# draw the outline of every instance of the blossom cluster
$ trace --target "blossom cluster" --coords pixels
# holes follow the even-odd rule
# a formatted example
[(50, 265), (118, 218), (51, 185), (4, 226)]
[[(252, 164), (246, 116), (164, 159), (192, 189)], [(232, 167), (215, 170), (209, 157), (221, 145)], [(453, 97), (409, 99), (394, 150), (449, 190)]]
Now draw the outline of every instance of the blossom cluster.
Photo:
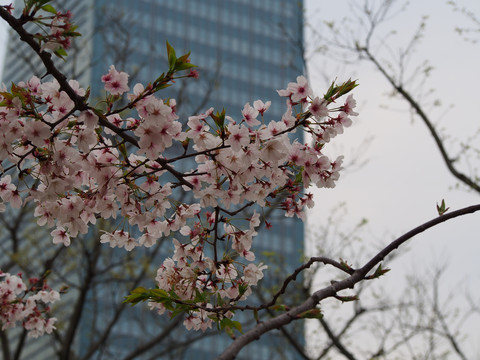
[(48, 49), (54, 52), (61, 48), (65, 50), (70, 48), (71, 44), (71, 37), (73, 33), (74, 28), (71, 22), (71, 14), (69, 11), (65, 13), (56, 12), (48, 26), (49, 30), (49, 34), (41, 37), (42, 45), (41, 49), (43, 50)]
[[(210, 109), (183, 122), (177, 114), (175, 99), (163, 100), (155, 94), (174, 79), (177, 72), (193, 68), (187, 54), (177, 58), (172, 47), (167, 43), (170, 70), (149, 85), (135, 84), (130, 92), (128, 75), (112, 66), (100, 80), (105, 84), (105, 100), (97, 106), (88, 105), (86, 91), (74, 80), (60, 84), (57, 80), (43, 81), (34, 76), (27, 82), (13, 84), (11, 90), (2, 89), (0, 97), (0, 211), (5, 210), (7, 204), (15, 209), (33, 201), (38, 225), (52, 228), (53, 243), (67, 246), (80, 234), (84, 234), (100, 219), (111, 219), (118, 225), (115, 230), (101, 234), (99, 242), (130, 251), (139, 246), (152, 247), (161, 237), (172, 236), (174, 251), (158, 269), (156, 279), (162, 298), (150, 298), (151, 306), (161, 312), (172, 309), (172, 303), (183, 306), (188, 303), (186, 327), (205, 330), (213, 321), (233, 316), (228, 306), (248, 297), (268, 266), (255, 263), (254, 240), (263, 217), (252, 209), (272, 206), (282, 209), (286, 216), (304, 218), (305, 207), (313, 207), (312, 194), (304, 192), (312, 184), (321, 187), (333, 187), (338, 179), (343, 157), (330, 160), (323, 152), (324, 146), (351, 123), (355, 101), (350, 94), (343, 104), (336, 106), (338, 99), (356, 86), (352, 80), (338, 86), (333, 84), (323, 98), (314, 97), (305, 78), (301, 76), (278, 94), (286, 99), (286, 110), (281, 119), (265, 121), (272, 102), (257, 101), (245, 104), (238, 117)], [(56, 51), (58, 43), (67, 48), (62, 39), (73, 36), (69, 14), (62, 14), (46, 6), (54, 15), (49, 26), (52, 32), (49, 40), (39, 39), (42, 46)], [(298, 130), (313, 136), (313, 144), (303, 143), (291, 135)], [(178, 195), (180, 190), (192, 194), (180, 202)]]
[[(129, 251), (139, 246), (152, 247), (160, 237), (176, 234), (173, 257), (165, 259), (156, 276), (158, 288), (175, 293), (179, 301), (196, 299), (197, 292), (208, 293), (212, 306), (235, 302), (247, 297), (267, 266), (251, 264), (256, 259), (251, 247), (261, 221), (257, 212), (248, 217), (248, 226), (244, 228), (237, 224), (235, 216), (245, 217), (241, 211), (255, 204), (261, 207), (276, 205), (285, 211), (285, 215), (304, 218), (304, 208), (313, 206), (312, 194), (301, 192), (312, 183), (319, 187), (333, 187), (339, 176), (342, 156), (332, 161), (322, 153), (324, 145), (351, 123), (355, 102), (350, 95), (342, 106), (329, 108), (341, 91), (327, 98), (312, 97), (305, 78), (301, 76), (278, 94), (286, 98), (286, 111), (280, 120), (264, 121), (271, 102), (254, 101), (253, 106), (246, 104), (237, 119), (210, 109), (202, 114), (190, 117), (185, 125), (179, 121), (174, 100), (165, 101), (155, 96), (151, 86), (136, 84), (127, 96), (129, 103), (126, 107), (135, 108), (137, 114), (124, 118), (120, 115), (121, 109), (104, 113), (92, 107), (76, 112), (74, 102), (61, 88), (57, 81), (42, 82), (36, 76), (27, 82), (14, 85), (11, 92), (3, 91), (0, 112), (0, 164), (14, 164), (4, 169), (0, 182), (1, 211), (7, 203), (16, 209), (27, 202), (35, 202), (35, 215), (38, 225), (52, 227), (53, 243), (68, 246), (78, 234), (85, 234), (98, 218), (126, 219), (114, 232), (104, 232), (99, 241)], [(128, 75), (112, 67), (102, 78), (106, 92), (119, 97), (129, 91)], [(200, 311), (190, 313), (189, 320), (196, 319), (190, 326), (196, 329), (211, 325), (211, 318)], [(298, 129), (309, 132), (315, 140), (312, 146), (288, 136)], [(179, 203), (175, 198), (174, 192), (181, 185), (184, 191), (193, 193), (194, 201)], [(78, 96), (85, 96), (85, 91), (72, 79), (69, 84)], [(125, 139), (130, 140), (138, 149), (127, 151)], [(19, 170), (16, 181), (7, 171)], [(182, 173), (175, 168), (191, 167)], [(296, 114), (294, 109), (299, 107), (303, 109)], [(220, 250), (220, 243), (227, 244)]]
[[(53, 317), (46, 317), (49, 310), (46, 304), (53, 303), (61, 297), (58, 292), (47, 288), (40, 290), (29, 296), (25, 296), (29, 291), (34, 292), (33, 289), (28, 289), (21, 277), (1, 272), (0, 270), (0, 278), (4, 278), (0, 282), (0, 320), (2, 324), (2, 330), (13, 327), (18, 323), (22, 323), (23, 327), (28, 331), (28, 336), (33, 337), (38, 337), (44, 335), (45, 333), (49, 334), (55, 329), (54, 325), (57, 319)], [(36, 283), (39, 279), (31, 279), (30, 283)]]

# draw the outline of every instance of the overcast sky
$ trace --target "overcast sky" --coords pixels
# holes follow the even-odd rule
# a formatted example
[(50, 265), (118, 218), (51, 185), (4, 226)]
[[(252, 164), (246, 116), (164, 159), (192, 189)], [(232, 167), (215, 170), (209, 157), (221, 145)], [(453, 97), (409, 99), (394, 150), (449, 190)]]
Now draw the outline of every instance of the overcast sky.
[[(326, 85), (324, 78), (344, 80), (352, 77), (359, 80), (360, 86), (355, 91), (359, 115), (353, 126), (335, 140), (335, 149), (346, 157), (346, 162), (360, 154), (368, 163), (361, 168), (343, 173), (335, 189), (315, 191), (317, 206), (310, 214), (308, 227), (311, 231), (325, 220), (334, 205), (344, 201), (349, 212), (342, 221), (348, 228), (363, 218), (370, 220), (365, 236), (365, 243), (384, 244), (416, 226), (436, 216), (435, 204), (443, 198), (452, 210), (480, 202), (478, 194), (456, 188), (457, 182), (448, 171), (425, 126), (417, 119), (412, 121), (406, 105), (400, 101), (393, 101), (386, 95), (392, 91), (387, 82), (369, 63), (358, 61), (346, 66), (325, 57), (316, 56), (309, 63), (309, 72), (313, 87), (322, 95)], [(425, 36), (410, 61), (410, 69), (428, 59), (434, 69), (424, 89), (434, 89), (431, 99), (439, 99), (441, 106), (429, 109), (428, 113), (449, 140), (465, 141), (480, 129), (480, 122), (476, 106), (478, 99), (480, 45), (464, 41), (454, 30), (457, 26), (474, 26), (462, 14), (453, 12), (446, 1), (429, 0), (412, 2), (405, 12), (399, 14), (379, 29), (384, 35), (393, 29), (397, 33), (386, 41), (395, 55), (397, 49), (406, 46), (422, 16), (427, 15)], [(402, 261), (391, 265), (393, 269), (382, 281), (391, 284), (392, 292), (399, 289), (399, 282), (405, 274), (414, 272), (421, 273), (438, 264), (448, 263), (448, 272), (445, 277), (443, 295), (454, 289), (462, 292), (467, 286), (479, 296), (480, 272), (478, 265), (480, 249), (480, 214), (476, 213), (439, 226), (411, 240), (409, 253), (402, 257)], [(317, 30), (322, 20), (335, 21), (341, 25), (344, 15), (352, 15), (346, 1), (341, 2), (306, 0), (306, 20)], [(459, 1), (460, 8), (464, 6), (480, 16), (480, 1)], [(476, 326), (469, 347), (470, 354), (480, 354), (480, 347), (475, 341), (480, 330)], [(478, 157), (469, 157), (470, 167), (478, 169), (480, 162)], [(311, 39), (307, 30), (307, 49), (321, 45), (309, 43)], [(387, 52), (379, 52), (381, 60), (387, 58)], [(460, 170), (469, 174), (469, 168), (463, 165)], [(368, 147), (361, 142), (372, 137)], [(480, 148), (478, 136), (472, 145)]]
[[(334, 190), (317, 190), (317, 199), (324, 204), (333, 204), (337, 201), (347, 201), (351, 217), (367, 217), (380, 234), (384, 231), (396, 235), (436, 215), (435, 203), (443, 198), (452, 209), (476, 203), (480, 200), (476, 194), (452, 188), (458, 183), (447, 170), (425, 126), (417, 119), (412, 121), (406, 105), (400, 101), (393, 102), (386, 94), (391, 91), (386, 80), (367, 62), (359, 62), (343, 68), (318, 56), (308, 64), (314, 90), (321, 94), (326, 89), (322, 76), (331, 72), (331, 78), (346, 79), (351, 76), (359, 80), (360, 86), (354, 91), (360, 115), (352, 126), (331, 145), (346, 157), (346, 162), (360, 154), (369, 163), (355, 171), (346, 171)], [(480, 46), (465, 42), (454, 31), (454, 27), (466, 22), (464, 17), (451, 11), (445, 4), (432, 0), (412, 4), (407, 12), (398, 16), (392, 25), (399, 35), (389, 42), (391, 47), (402, 46), (423, 14), (428, 15), (426, 35), (411, 62), (420, 63), (428, 58), (435, 69), (426, 86), (435, 90), (434, 97), (441, 101), (442, 106), (429, 112), (447, 136), (464, 141), (480, 128), (480, 122), (474, 110), (479, 91), (475, 87), (479, 82), (478, 60), (480, 53)], [(470, 256), (480, 249), (480, 242), (473, 239), (480, 227), (480, 221), (476, 221), (473, 215), (451, 223), (455, 229), (455, 247), (460, 247), (458, 255), (448, 251), (449, 256), (457, 257)], [(337, 5), (333, 8), (330, 1), (313, 1), (307, 1), (307, 20), (314, 24), (319, 18), (340, 20), (347, 10)], [(320, 221), (327, 208), (323, 204), (314, 214)], [(473, 228), (455, 225), (456, 222), (471, 222)], [(374, 137), (367, 148), (361, 145), (364, 139)], [(478, 159), (471, 159), (471, 167), (477, 167)], [(476, 10), (480, 15), (480, 3), (476, 2)], [(318, 9), (314, 18), (310, 12), (314, 9)], [(426, 6), (433, 3), (440, 4), (436, 7)], [(464, 1), (469, 7), (474, 2)], [(466, 241), (460, 246), (460, 239)], [(430, 243), (422, 240), (419, 244)], [(440, 247), (437, 241), (435, 247)]]
[[(480, 200), (477, 194), (454, 188), (457, 182), (447, 170), (425, 126), (417, 119), (412, 121), (406, 106), (400, 101), (392, 102), (386, 94), (391, 91), (386, 80), (369, 63), (359, 62), (344, 68), (318, 57), (308, 64), (313, 86), (318, 93), (324, 93), (325, 83), (320, 75), (331, 72), (331, 78), (346, 79), (351, 76), (359, 80), (360, 85), (355, 91), (360, 116), (352, 127), (336, 139), (333, 147), (346, 156), (346, 162), (360, 154), (368, 163), (360, 169), (344, 172), (335, 189), (316, 191), (319, 206), (311, 215), (317, 223), (322, 220), (329, 206), (342, 201), (347, 202), (351, 219), (366, 217), (379, 237), (383, 234), (397, 235), (435, 216), (435, 204), (443, 198), (452, 209), (474, 204)], [(434, 97), (439, 99), (443, 105), (429, 112), (446, 134), (454, 139), (465, 140), (480, 128), (480, 123), (474, 109), (479, 95), (475, 85), (479, 83), (478, 61), (480, 53), (480, 44), (476, 45), (465, 42), (454, 31), (454, 27), (467, 22), (464, 17), (451, 11), (450, 7), (434, 0), (413, 3), (406, 13), (398, 15), (392, 25), (399, 35), (390, 42), (390, 47), (402, 46), (423, 14), (428, 16), (426, 35), (411, 62), (419, 62), (429, 59), (434, 68), (431, 78), (426, 86), (435, 90)], [(480, 215), (471, 215), (444, 225), (419, 241), (415, 240), (415, 247), (425, 248), (427, 252), (439, 251), (445, 247), (445, 253), (455, 261), (475, 263), (480, 249), (478, 235), (480, 228)], [(330, 1), (313, 1), (307, 1), (307, 21), (314, 23), (320, 19), (342, 20), (337, 14), (345, 14), (347, 10), (337, 5), (333, 8)], [(363, 139), (370, 138), (369, 147), (362, 146)], [(480, 3), (470, 8), (480, 14)], [(471, 159), (471, 167), (477, 167), (478, 159)], [(480, 271), (474, 270), (477, 281)], [(433, 3), (440, 4), (435, 7), (425, 5)], [(472, 1), (465, 1), (466, 5), (473, 5)], [(314, 12), (316, 16), (311, 16), (314, 8), (319, 10)], [(433, 244), (430, 238), (437, 239)], [(450, 228), (455, 234), (448, 233)]]

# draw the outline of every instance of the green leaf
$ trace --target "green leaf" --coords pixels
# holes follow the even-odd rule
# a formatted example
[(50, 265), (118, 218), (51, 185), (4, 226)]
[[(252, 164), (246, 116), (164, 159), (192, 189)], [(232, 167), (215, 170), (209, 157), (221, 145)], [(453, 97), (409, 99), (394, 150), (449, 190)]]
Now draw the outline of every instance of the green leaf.
[(379, 264), (379, 265), (375, 271), (373, 275), (367, 276), (364, 278), (368, 280), (378, 278), (386, 273), (390, 271), (390, 269), (388, 268), (382, 268), (382, 264)]
[(123, 156), (125, 160), (128, 158), (127, 150), (125, 144), (126, 143), (121, 143), (118, 147), (118, 148), (120, 152)]
[(213, 113), (210, 115), (215, 122), (217, 126), (218, 126), (221, 131), (222, 129), (223, 131), (224, 127), (225, 116), (226, 114), (224, 107), (222, 111), (220, 114), (217, 110), (216, 114), (213, 114)]
[(54, 51), (54, 53), (55, 55), (63, 60), (65, 60), (64, 58), (68, 55), (64, 48), (62, 47), (59, 48)]
[(241, 323), (237, 321), (233, 321), (233, 320), (227, 318), (223, 318), (220, 322), (220, 329), (222, 330), (226, 330), (228, 334), (228, 330), (226, 329), (235, 329), (241, 333), (243, 333)]
[(233, 328), (227, 327), (226, 326), (225, 331), (230, 338), (234, 339), (236, 338), (234, 333), (232, 329)]
[(188, 61), (190, 54), (190, 52), (188, 52), (177, 59), (177, 64), (180, 64), (185, 62), (189, 62), (189, 59)]
[(324, 95), (324, 99), (328, 101), (329, 102), (331, 102), (345, 94), (346, 94), (352, 90), (359, 85), (356, 81), (357, 80), (352, 81), (350, 78), (349, 80), (340, 85), (336, 85), (334, 80), (327, 91)]
[(41, 9), (45, 11), (53, 14), (57, 14), (57, 10), (51, 5), (50, 4), (46, 4), (41, 7)]
[(303, 177), (302, 175), (304, 171), (304, 166), (300, 166), (300, 167), (295, 177), (295, 183), (299, 183), (302, 184), (303, 182)]
[(258, 310), (256, 309), (253, 310), (254, 317), (257, 323), (258, 323), (260, 322), (258, 312)]
[(348, 273), (352, 273), (354, 270), (346, 261), (340, 258), (340, 264), (343, 269)]
[(325, 94), (324, 93), (324, 98), (325, 100), (329, 100), (334, 95), (336, 87), (335, 85), (335, 81), (334, 80)]
[(337, 97), (344, 96), (342, 95), (346, 94), (352, 90), (360, 84), (356, 83), (356, 80), (353, 81), (350, 79), (338, 87), (337, 92)]
[(190, 310), (189, 306), (178, 304), (177, 305), (173, 311), (171, 312), (170, 317), (173, 318), (181, 314)]
[(162, 289), (153, 289), (149, 292), (154, 296), (160, 298), (170, 299), (169, 293)]
[(137, 287), (137, 288), (131, 291), (130, 295), (126, 296), (124, 301), (122, 302), (125, 303), (130, 303), (133, 305), (132, 306), (138, 303), (138, 302), (145, 301), (149, 299), (149, 290), (146, 289), (142, 287)]
[(289, 309), (289, 307), (285, 305), (282, 304), (279, 304), (269, 307), (269, 309), (277, 311), (288, 311)]
[(71, 37), (78, 37), (82, 36), (82, 34), (78, 32), (74, 31), (66, 31), (65, 33), (64, 31), (64, 36)]
[(243, 333), (241, 323), (237, 321), (232, 321), (232, 323), (233, 327), (239, 331), (241, 333)]
[(170, 301), (165, 301), (161, 302), (167, 310), (171, 311), (172, 313), (175, 309), (175, 307), (174, 307), (172, 302)]
[(240, 284), (239, 287), (239, 294), (242, 295), (247, 291), (249, 287), (248, 286), (244, 284)]
[(217, 293), (217, 304), (218, 306), (222, 306), (225, 302), (221, 296), (219, 296), (221, 295)]
[(132, 293), (130, 294), (137, 294), (144, 293), (148, 291), (146, 288), (142, 287), (138, 287), (136, 288), (130, 292)]
[[(172, 299), (177, 299), (177, 300), (181, 298), (172, 290), (171, 289), (168, 293)], [(160, 290), (159, 288), (158, 290)]]
[(446, 207), (446, 205), (444, 199), (442, 199), (441, 205), (436, 204), (437, 211), (439, 215), (440, 216), (447, 212), (449, 209), (449, 207)]
[(378, 277), (385, 274), (386, 273), (390, 271), (390, 269), (388, 268), (382, 268), (382, 264), (379, 264), (379, 265), (376, 270), (374, 274), (377, 278)]
[(208, 302), (207, 294), (203, 292), (200, 292), (196, 287), (195, 290), (195, 297), (194, 302), (204, 303)]
[(181, 64), (175, 66), (175, 70), (179, 71), (188, 69), (192, 68), (197, 67), (196, 65), (189, 63), (185, 62)]
[(168, 43), (168, 40), (166, 43), (167, 50), (167, 54), (169, 65), (170, 72), (175, 70), (176, 60), (177, 60), (174, 48)]
[(319, 319), (323, 318), (323, 315), (320, 309), (315, 308), (315, 309), (308, 310), (298, 315), (297, 314), (297, 318), (302, 319)]
[(354, 295), (352, 296), (337, 296), (335, 297), (336, 299), (341, 301), (344, 302), (359, 301), (358, 296)]

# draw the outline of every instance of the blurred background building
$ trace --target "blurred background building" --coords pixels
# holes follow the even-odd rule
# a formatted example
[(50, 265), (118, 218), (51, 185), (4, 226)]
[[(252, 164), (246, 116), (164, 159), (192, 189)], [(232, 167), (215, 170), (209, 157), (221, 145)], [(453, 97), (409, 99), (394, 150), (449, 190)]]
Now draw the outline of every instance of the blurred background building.
[[(198, 80), (188, 79), (180, 82), (158, 95), (165, 98), (170, 97), (177, 99), (179, 115), (186, 121), (188, 116), (213, 106), (219, 112), (223, 108), (235, 119), (240, 119), (243, 106), (258, 99), (273, 102), (265, 120), (280, 119), (285, 109), (284, 99), (280, 98), (274, 90), (284, 88), (304, 71), (303, 50), (303, 1), (291, 0), (203, 0), (154, 0), (87, 0), (83, 1), (65, 0), (51, 2), (56, 8), (70, 10), (83, 36), (75, 40), (66, 62), (58, 61), (59, 67), (71, 78), (79, 80), (83, 87), (91, 86), (91, 101), (102, 96), (103, 83), (99, 80), (112, 63), (119, 70), (130, 74), (129, 87), (139, 82), (145, 84), (152, 81), (168, 68), (165, 46), (167, 39), (179, 55), (191, 51), (191, 61), (197, 65), (200, 76)], [(126, 292), (103, 289), (104, 293), (87, 290), (87, 300), (71, 351), (76, 354), (76, 358), (115, 359), (127, 358), (133, 347), (150, 343), (149, 334), (157, 333), (159, 326), (168, 327), (168, 320), (145, 311), (138, 305), (111, 329), (105, 332), (111, 317), (115, 316), (104, 300), (105, 293), (120, 303)], [(302, 262), (304, 239), (304, 224), (298, 219), (284, 217), (280, 212), (273, 211), (269, 216), (274, 228), (270, 230), (262, 229), (255, 245), (255, 252), (269, 258), (270, 268), (267, 272), (262, 292), (266, 295), (279, 275), (293, 272)], [(45, 71), (32, 51), (12, 36), (9, 42), (2, 81), (6, 83), (28, 80), (32, 74), (42, 77)], [(281, 332), (270, 333), (243, 349), (239, 358), (252, 360), (272, 358), (279, 359), (295, 359), (299, 357)], [(171, 356), (177, 359), (212, 359), (231, 342), (229, 337), (214, 335), (192, 342), (191, 346)], [(298, 347), (304, 344), (302, 324), (287, 328)], [(134, 359), (147, 359), (162, 353), (160, 344), (139, 353)], [(173, 250), (173, 245), (167, 243), (151, 262), (152, 269), (161, 264), (164, 252)], [(102, 344), (92, 351), (91, 344), (96, 333), (107, 334)], [(37, 359), (51, 357), (50, 351), (43, 346), (44, 356), (37, 352)], [(182, 339), (182, 329), (174, 335), (177, 340)], [(115, 252), (120, 262), (125, 252)], [(23, 2), (17, 1), (20, 8)]]

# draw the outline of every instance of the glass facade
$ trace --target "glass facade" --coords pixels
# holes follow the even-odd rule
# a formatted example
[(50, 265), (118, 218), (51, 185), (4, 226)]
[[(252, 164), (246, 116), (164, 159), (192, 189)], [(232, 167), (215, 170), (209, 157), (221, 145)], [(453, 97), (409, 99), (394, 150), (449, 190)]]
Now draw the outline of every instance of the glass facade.
[[(113, 63), (119, 71), (130, 73), (130, 87), (139, 82), (146, 84), (168, 69), (165, 47), (166, 40), (175, 48), (177, 55), (190, 51), (192, 63), (198, 65), (199, 80), (188, 79), (180, 82), (158, 95), (177, 99), (180, 117), (186, 122), (188, 115), (213, 107), (217, 110), (226, 109), (227, 114), (238, 120), (245, 103), (260, 100), (273, 102), (265, 120), (280, 119), (285, 109), (285, 102), (274, 90), (284, 88), (303, 72), (303, 21), (302, 17), (303, 1), (291, 0), (117, 0), (89, 0), (85, 1), (63, 0), (56, 7), (71, 9), (82, 36), (77, 42), (77, 47), (69, 52), (69, 58), (75, 58), (74, 64), (66, 63), (64, 71), (78, 80), (82, 86), (91, 85), (91, 100), (102, 93), (103, 85), (99, 79)], [(290, 273), (302, 263), (304, 236), (303, 222), (272, 211), (270, 219), (274, 227), (270, 230), (262, 229), (254, 244), (254, 251), (265, 256), (274, 254), (274, 265), (265, 273), (264, 288), (275, 282), (272, 274), (279, 271), (285, 274)], [(239, 355), (239, 359), (295, 359), (300, 358), (277, 330), (246, 347)], [(176, 354), (176, 359), (213, 359), (231, 341), (228, 337), (215, 335), (196, 342), (181, 354)], [(42, 77), (40, 64), (35, 59), (28, 69), (18, 61), (18, 54), (8, 52), (5, 64), (4, 82), (27, 80), (33, 72)], [(116, 328), (115, 352), (108, 355), (123, 358), (131, 344), (149, 340), (134, 336), (137, 327), (126, 321)], [(135, 311), (133, 317), (144, 317), (142, 328), (155, 329), (159, 321), (153, 313)], [(303, 345), (303, 329), (301, 324), (295, 324), (295, 328), (287, 327), (299, 343)], [(88, 312), (79, 331), (88, 331)], [(96, 296), (89, 294), (90, 306), (101, 306), (95, 302)], [(81, 349), (83, 345), (81, 339), (76, 345)], [(91, 358), (102, 358), (101, 352)], [(151, 358), (151, 354), (136, 359)]]

